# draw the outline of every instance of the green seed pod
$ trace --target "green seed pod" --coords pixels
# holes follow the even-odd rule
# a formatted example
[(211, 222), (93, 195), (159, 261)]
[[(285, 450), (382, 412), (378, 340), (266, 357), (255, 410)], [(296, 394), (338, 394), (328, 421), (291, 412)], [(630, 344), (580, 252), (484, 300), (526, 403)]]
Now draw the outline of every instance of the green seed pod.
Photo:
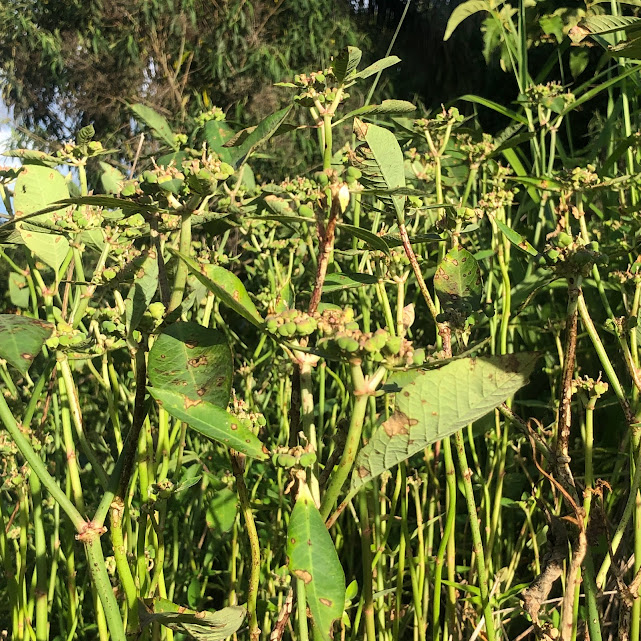
[(346, 176), (347, 182), (359, 180), (362, 176), (362, 171), (355, 167), (351, 166), (346, 169)]
[(322, 83), (324, 83), (326, 80), (325, 74), (321, 73), (317, 73), (315, 78), (317, 82)]
[(397, 355), (400, 351), (402, 345), (402, 341), (401, 337), (395, 336), (389, 338), (386, 342), (385, 346), (385, 350), (389, 353), (393, 355)]
[(156, 173), (152, 171), (148, 170), (143, 172), (142, 176), (144, 181), (149, 184), (157, 184), (158, 180), (158, 177)]
[(322, 186), (327, 186), (329, 182), (329, 178), (327, 174), (324, 172), (318, 172), (314, 175), (318, 183)]
[(599, 251), (599, 243), (596, 241), (592, 241), (591, 243), (590, 241), (589, 247), (592, 251), (597, 252)]
[(280, 454), (277, 458), (277, 464), (281, 467), (290, 468), (296, 465), (297, 461), (296, 457), (290, 454)]
[(553, 248), (546, 251), (545, 255), (546, 261), (550, 264), (552, 264), (556, 262), (560, 255), (560, 252), (556, 249)]
[(267, 331), (273, 333), (277, 332), (279, 326), (276, 318), (269, 318), (266, 323), (266, 327)]
[(560, 232), (557, 238), (557, 243), (559, 247), (563, 248), (567, 248), (572, 244), (573, 240), (569, 234), (565, 232)]
[(299, 335), (306, 336), (312, 333), (316, 330), (317, 326), (316, 320), (312, 318), (308, 318), (300, 322), (296, 326), (296, 330)]
[(425, 361), (425, 350), (422, 348), (416, 349), (413, 353), (412, 360), (413, 364), (417, 366), (422, 366)]
[(104, 279), (108, 281), (112, 280), (116, 276), (117, 272), (115, 270), (111, 269), (107, 268), (109, 269), (104, 269), (102, 274)]
[(160, 320), (163, 318), (165, 311), (165, 305), (161, 302), (155, 302), (150, 304), (148, 310), (152, 318), (156, 320)]
[(314, 217), (314, 213), (312, 208), (306, 205), (301, 205), (298, 210), (298, 215), (303, 217), (312, 218)]
[(316, 461), (316, 456), (315, 452), (306, 452), (300, 456), (299, 463), (301, 467), (306, 468), (312, 466)]
[(128, 181), (122, 184), (120, 194), (124, 197), (130, 197), (136, 195), (137, 186), (135, 181)]
[(345, 329), (354, 331), (359, 329), (358, 323), (354, 321), (350, 322), (345, 323)]

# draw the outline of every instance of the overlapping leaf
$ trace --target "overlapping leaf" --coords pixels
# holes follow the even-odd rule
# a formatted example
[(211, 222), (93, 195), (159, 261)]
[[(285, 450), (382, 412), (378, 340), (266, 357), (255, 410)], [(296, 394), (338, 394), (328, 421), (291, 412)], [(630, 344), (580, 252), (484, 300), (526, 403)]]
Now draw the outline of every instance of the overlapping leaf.
[(0, 314), (0, 358), (4, 359), (22, 374), (26, 374), (35, 357), (40, 351), (44, 343), (52, 334), (54, 326), (41, 320), (12, 314)]
[(454, 361), (438, 369), (425, 371), (419, 374), (397, 394), (395, 412), (377, 428), (369, 442), (358, 454), (352, 479), (352, 487), (357, 488), (383, 472), (435, 442), (452, 434), (470, 423), (479, 419), (506, 400), (525, 384), (539, 355), (528, 353), (521, 353), (495, 357), (467, 358)]

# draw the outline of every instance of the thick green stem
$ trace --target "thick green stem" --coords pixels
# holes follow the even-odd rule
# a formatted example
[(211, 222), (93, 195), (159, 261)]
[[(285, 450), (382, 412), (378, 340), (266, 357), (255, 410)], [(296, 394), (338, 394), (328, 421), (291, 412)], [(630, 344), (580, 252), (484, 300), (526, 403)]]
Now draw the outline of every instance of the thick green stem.
[[(178, 308), (182, 302), (187, 280), (189, 270), (187, 265), (183, 260), (178, 260), (168, 311), (168, 313)], [(186, 212), (182, 214), (179, 249), (180, 253), (184, 256), (189, 256), (191, 252), (192, 233), (191, 226), (191, 212)]]

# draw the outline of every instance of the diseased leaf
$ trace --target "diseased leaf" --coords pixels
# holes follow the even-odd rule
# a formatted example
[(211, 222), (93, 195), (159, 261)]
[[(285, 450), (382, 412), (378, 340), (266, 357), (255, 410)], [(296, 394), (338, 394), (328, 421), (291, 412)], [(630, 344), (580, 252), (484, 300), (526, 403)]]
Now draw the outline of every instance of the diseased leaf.
[(200, 399), (194, 400), (183, 394), (172, 390), (150, 387), (149, 391), (153, 398), (172, 416), (187, 423), (190, 427), (208, 438), (245, 454), (250, 457), (265, 460), (267, 456), (260, 441), (255, 434), (242, 424), (240, 420), (218, 406)]
[(26, 374), (34, 359), (41, 350), (44, 343), (51, 335), (54, 329), (52, 324), (37, 319), (11, 314), (0, 314), (0, 357), (18, 370), (22, 375)]
[(290, 518), (287, 534), (287, 554), (289, 558), (289, 569), (294, 576), (304, 582), (307, 601), (317, 631), (324, 641), (330, 641), (330, 633), (334, 621), (342, 615), (345, 601), (345, 576), (333, 542), (306, 483), (301, 483), (298, 497)]
[(230, 606), (215, 612), (199, 612), (177, 605), (166, 599), (159, 597), (145, 601), (138, 599), (138, 609), (139, 619), (142, 626), (158, 623), (177, 632), (185, 634), (197, 641), (222, 641), (233, 635), (241, 626), (246, 615), (245, 607), (238, 606)]
[(481, 11), (490, 11), (490, 3), (486, 0), (468, 0), (456, 6), (449, 18), (443, 40), (447, 41), (462, 21), (471, 16)]
[(30, 298), (30, 292), (28, 286), (26, 277), (23, 274), (15, 272), (11, 272), (8, 277), (10, 301), (15, 307), (26, 308), (29, 306)]
[(223, 145), (234, 135), (233, 131), (225, 121), (221, 121), (211, 120), (205, 124), (204, 131), (204, 137), (208, 146), (212, 151), (216, 152), (222, 161), (232, 165), (234, 164), (234, 152)]
[(379, 425), (369, 442), (357, 455), (351, 487), (355, 489), (438, 440), (445, 438), (467, 425), (479, 419), (509, 398), (526, 383), (538, 358), (538, 354), (522, 353), (495, 357), (467, 358), (453, 361), (438, 369), (421, 372), (396, 395), (396, 410), (388, 420)]
[(191, 273), (227, 306), (235, 311), (256, 326), (262, 325), (263, 320), (239, 278), (231, 272), (222, 267), (208, 264), (199, 264), (189, 257), (185, 256), (170, 248), (170, 252), (186, 263)]
[[(23, 218), (29, 216), (30, 222), (52, 222), (53, 216), (42, 213), (41, 215), (33, 215), (61, 200), (69, 198), (69, 191), (64, 177), (55, 169), (39, 165), (28, 164), (23, 166), (16, 180), (13, 205), (16, 218)], [(58, 206), (49, 212), (49, 214), (58, 213), (62, 215), (65, 208)]]
[(105, 193), (110, 195), (119, 193), (121, 183), (127, 178), (118, 169), (105, 162), (101, 161), (99, 165), (102, 171), (100, 179)]
[(339, 84), (343, 83), (357, 68), (362, 56), (362, 52), (358, 47), (348, 46), (337, 56), (334, 62), (333, 67), (334, 76)]
[(223, 408), (227, 407), (230, 395), (233, 371), (233, 365), (231, 349), (224, 334), (216, 330), (202, 326), (194, 322), (178, 322), (168, 327), (158, 336), (149, 352), (148, 363), (148, 375), (151, 385), (155, 388), (179, 392), (194, 401), (201, 399)]
[(131, 109), (136, 117), (150, 128), (158, 139), (165, 141), (172, 148), (177, 149), (178, 147), (173, 133), (169, 124), (165, 118), (154, 110), (142, 104), (133, 104)]
[(477, 261), (469, 251), (459, 247), (455, 247), (449, 250), (437, 268), (434, 278), (434, 288), (445, 313), (454, 317), (449, 320), (463, 320), (473, 312), (480, 308), (480, 297), (482, 292), (480, 271)]

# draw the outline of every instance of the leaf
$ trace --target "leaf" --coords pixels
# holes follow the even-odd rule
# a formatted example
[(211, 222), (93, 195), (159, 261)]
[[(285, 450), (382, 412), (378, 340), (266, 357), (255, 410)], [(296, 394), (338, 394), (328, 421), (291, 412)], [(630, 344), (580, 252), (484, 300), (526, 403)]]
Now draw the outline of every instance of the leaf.
[(149, 352), (148, 371), (149, 380), (153, 388), (180, 392), (192, 401), (203, 400), (223, 408), (227, 407), (230, 397), (233, 369), (232, 352), (225, 335), (219, 331), (202, 326), (194, 322), (178, 322), (166, 328), (157, 338)]
[(127, 325), (127, 329), (129, 336), (137, 328), (154, 296), (158, 287), (159, 273), (157, 257), (155, 250), (150, 249), (147, 254), (140, 267), (135, 273), (135, 277), (125, 301), (125, 308)]
[[(22, 218), (39, 211), (50, 206), (58, 201), (69, 198), (69, 191), (64, 177), (55, 169), (39, 165), (24, 165), (17, 179), (14, 190), (14, 210), (16, 218)], [(53, 221), (53, 215), (30, 216), (31, 222), (49, 222)], [(59, 206), (48, 213), (57, 213), (64, 214), (64, 206), (61, 210)]]
[(220, 266), (205, 264), (201, 264), (169, 247), (170, 252), (185, 262), (191, 273), (210, 291), (220, 299), (226, 305), (257, 327), (263, 324), (263, 320), (239, 278), (231, 272)]
[(70, 249), (69, 243), (65, 237), (56, 234), (21, 230), (21, 234), (25, 244), (34, 254), (57, 273), (64, 261)]
[(366, 286), (378, 283), (379, 279), (375, 276), (368, 274), (349, 272), (327, 274), (323, 287), (323, 292), (328, 293)]
[(217, 535), (225, 534), (231, 530), (235, 522), (238, 510), (238, 497), (236, 493), (226, 487), (217, 491), (210, 502), (206, 514), (206, 521), (207, 527)]
[(329, 641), (333, 622), (342, 616), (345, 600), (345, 576), (333, 542), (307, 485), (303, 481), (300, 486), (298, 497), (290, 518), (287, 534), (287, 554), (289, 558), (289, 568), (293, 575), (304, 582), (307, 602), (317, 630), (324, 641)]
[(578, 78), (585, 70), (589, 62), (589, 54), (587, 50), (574, 48), (570, 50), (569, 59), (569, 65), (571, 73), (574, 79)]
[(366, 243), (372, 249), (381, 251), (388, 255), (389, 255), (389, 248), (385, 240), (381, 237), (368, 230), (345, 223), (340, 223), (336, 226), (346, 233)]
[(233, 164), (236, 168), (245, 161), (254, 149), (268, 140), (274, 135), (287, 117), (291, 109), (291, 105), (268, 116), (251, 130), (237, 149)]
[(61, 160), (42, 151), (27, 149), (17, 149), (15, 150), (7, 150), (2, 152), (3, 156), (8, 157), (21, 158), (27, 165), (31, 162), (36, 162), (50, 167), (54, 167), (58, 165)]
[(139, 619), (142, 626), (158, 623), (173, 630), (190, 636), (198, 641), (222, 641), (233, 635), (241, 626), (246, 615), (245, 607), (238, 606), (230, 606), (216, 612), (197, 612), (177, 605), (160, 597), (144, 602), (139, 598), (138, 603), (138, 609)]
[(501, 221), (495, 218), (494, 221), (500, 230), (512, 244), (522, 251), (534, 257), (538, 257), (539, 253), (529, 242), (526, 238), (521, 235)]
[(103, 189), (106, 194), (119, 194), (121, 182), (125, 180), (125, 175), (116, 168), (100, 160), (99, 165), (102, 170), (100, 178)]
[(52, 324), (37, 319), (11, 314), (0, 314), (0, 357), (18, 370), (22, 375), (26, 374), (36, 355), (39, 354), (45, 341), (50, 337), (54, 329)]
[(351, 487), (355, 489), (438, 440), (445, 438), (467, 425), (481, 418), (509, 398), (525, 384), (538, 358), (538, 354), (523, 353), (493, 357), (458, 359), (438, 369), (421, 372), (396, 397), (396, 412), (378, 427), (370, 440), (357, 456)]
[(579, 26), (588, 29), (591, 34), (603, 35), (624, 30), (628, 33), (632, 33), (641, 30), (641, 18), (629, 16), (599, 15), (593, 15), (582, 20)]
[(204, 131), (204, 137), (207, 144), (210, 149), (217, 153), (222, 161), (231, 165), (235, 164), (233, 151), (223, 146), (234, 134), (233, 131), (225, 121), (220, 121), (210, 120), (205, 124)]
[(149, 392), (162, 408), (166, 410), (171, 416), (187, 423), (190, 427), (208, 438), (245, 454), (250, 457), (265, 460), (267, 456), (262, 444), (255, 434), (242, 424), (239, 419), (220, 407), (201, 399), (193, 400), (181, 393), (167, 389), (149, 387)]
[(142, 104), (133, 104), (131, 109), (137, 118), (149, 127), (158, 139), (165, 141), (168, 145), (174, 149), (178, 148), (174, 135), (169, 124), (165, 118), (154, 110)]
[(362, 56), (362, 52), (359, 48), (351, 46), (347, 46), (336, 58), (333, 65), (333, 72), (336, 79), (339, 84), (342, 84), (357, 68)]
[(456, 247), (449, 250), (437, 268), (434, 278), (434, 288), (445, 313), (455, 313), (457, 317), (461, 316), (466, 317), (480, 308), (481, 284), (481, 278), (479, 266), (473, 255), (469, 251)]
[(376, 105), (367, 105), (350, 112), (345, 116), (339, 122), (355, 116), (365, 115), (398, 115), (412, 112), (416, 110), (416, 106), (410, 102), (402, 100), (385, 100), (381, 103)]
[(29, 307), (30, 297), (30, 292), (28, 286), (26, 277), (21, 273), (11, 272), (8, 277), (10, 301), (16, 307), (25, 308)]
[(467, 0), (455, 8), (449, 18), (444, 36), (442, 41), (447, 41), (462, 21), (471, 16), (481, 11), (490, 11), (490, 4), (485, 0)]
[(529, 124), (526, 117), (511, 110), (498, 103), (483, 97), (470, 94), (461, 96), (460, 100), (463, 100), (481, 105), (491, 109), (512, 120), (525, 125)]
[[(400, 146), (393, 133), (387, 129), (371, 124), (367, 124), (355, 117), (354, 122), (354, 131), (358, 139), (366, 142), (370, 153), (359, 147), (362, 161), (359, 165), (363, 174), (363, 181), (369, 186), (376, 188), (393, 189), (405, 187), (405, 174), (403, 156)], [(383, 201), (392, 203), (400, 220), (404, 219), (404, 209), (406, 197), (401, 195), (393, 195), (387, 198), (381, 197)]]
[(351, 79), (364, 79), (380, 72), (388, 68), (401, 62), (401, 59), (396, 56), (389, 56), (379, 60), (371, 65), (353, 75)]

